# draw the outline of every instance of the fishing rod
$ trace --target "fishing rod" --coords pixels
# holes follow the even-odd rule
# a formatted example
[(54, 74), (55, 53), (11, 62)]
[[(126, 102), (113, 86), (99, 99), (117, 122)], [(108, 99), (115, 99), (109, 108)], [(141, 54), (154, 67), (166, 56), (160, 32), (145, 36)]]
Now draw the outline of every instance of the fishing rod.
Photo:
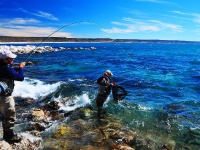
[(78, 21), (80, 22), (75, 22), (65, 25), (58, 29), (53, 32), (38, 44), (28, 56), (25, 60), (24, 62), (26, 62), (32, 55), (38, 47), (50, 37), (57, 32), (64, 28), (75, 24), (84, 23), (93, 23), (94, 25), (94, 22), (86, 21)]

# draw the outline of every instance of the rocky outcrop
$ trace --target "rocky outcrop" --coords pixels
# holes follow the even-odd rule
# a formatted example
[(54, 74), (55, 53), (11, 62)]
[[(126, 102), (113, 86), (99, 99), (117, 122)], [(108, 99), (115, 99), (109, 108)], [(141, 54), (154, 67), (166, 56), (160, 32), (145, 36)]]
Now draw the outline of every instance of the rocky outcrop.
[[(95, 150), (93, 149), (103, 150), (107, 149), (114, 150), (133, 150), (137, 149), (144, 150), (153, 150), (157, 149), (162, 150), (174, 150), (176, 143), (173, 141), (164, 141), (160, 142), (156, 139), (155, 135), (147, 133), (145, 136), (137, 132), (135, 129), (127, 127), (126, 125), (120, 122), (120, 118), (112, 114), (106, 114), (101, 118), (97, 118), (97, 112), (93, 107), (89, 106), (82, 107), (70, 112), (59, 111), (59, 101), (54, 101), (42, 107), (23, 113), (20, 119), (26, 121), (28, 125), (24, 127), (25, 131), (21, 133), (17, 133), (23, 138), (21, 142), (13, 144), (9, 144), (1, 139), (0, 142), (0, 150), (47, 150), (51, 149), (55, 150), (66, 149), (78, 149)], [(0, 128), (0, 137), (2, 137), (2, 128)]]
[(0, 48), (0, 52), (1, 50), (1, 49), (8, 50), (9, 50), (16, 54), (23, 54), (36, 53), (40, 53), (38, 54), (45, 52), (52, 52), (64, 50), (95, 50), (96, 48), (92, 46), (90, 47), (76, 47), (72, 48), (64, 47), (59, 47), (43, 46), (42, 47), (30, 45), (22, 46), (11, 46), (1, 45)]
[(22, 136), (20, 137), (22, 137), (22, 141), (18, 143), (10, 144), (4, 141), (0, 141), (0, 150), (35, 150), (40, 149), (40, 142), (36, 141), (32, 141), (32, 142), (28, 139)]

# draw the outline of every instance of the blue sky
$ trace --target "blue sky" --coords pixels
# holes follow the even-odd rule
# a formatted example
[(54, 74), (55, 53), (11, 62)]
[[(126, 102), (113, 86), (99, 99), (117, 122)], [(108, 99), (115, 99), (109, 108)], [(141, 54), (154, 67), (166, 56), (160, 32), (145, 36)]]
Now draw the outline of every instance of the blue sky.
[[(46, 37), (50, 35), (56, 37), (91, 38), (101, 38), (124, 39), (149, 39), (172, 40), (200, 41), (200, 0), (0, 0), (0, 36), (27, 36)], [(58, 31), (52, 35), (51, 35), (54, 31)]]

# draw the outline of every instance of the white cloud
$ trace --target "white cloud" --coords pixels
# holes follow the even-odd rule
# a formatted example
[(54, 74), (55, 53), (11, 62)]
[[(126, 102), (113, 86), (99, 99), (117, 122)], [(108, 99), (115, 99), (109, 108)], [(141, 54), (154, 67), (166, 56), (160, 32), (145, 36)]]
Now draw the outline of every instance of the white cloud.
[(140, 30), (143, 31), (154, 31), (155, 32), (160, 30), (160, 28), (156, 26), (154, 26), (142, 25), (141, 27), (140, 25)]
[(146, 2), (159, 3), (172, 4), (174, 3), (170, 2), (169, 2), (161, 0), (137, 0), (135, 1)]
[(149, 21), (157, 24), (160, 25), (161, 28), (165, 28), (170, 29), (175, 32), (182, 32), (182, 26), (169, 23), (165, 23), (158, 20), (151, 20)]
[(200, 23), (200, 14), (192, 14), (193, 17), (194, 15), (193, 21), (197, 23)]
[(143, 16), (147, 15), (143, 12), (136, 10), (133, 10), (129, 11), (129, 13), (137, 16)]
[(21, 11), (26, 13), (29, 14), (40, 17), (45, 18), (51, 20), (57, 21), (59, 19), (55, 17), (51, 14), (43, 11), (37, 11), (37, 13), (33, 13), (25, 10), (24, 9), (20, 9)]
[(122, 29), (113, 27), (112, 29), (101, 29), (102, 31), (108, 33), (113, 33), (111, 34), (116, 33), (130, 33), (135, 32), (134, 29), (127, 29), (129, 28), (125, 29)]
[(15, 18), (11, 20), (7, 20), (9, 21), (5, 23), (8, 24), (25, 24), (33, 23), (37, 23), (41, 22), (35, 19), (29, 18)]
[(110, 29), (106, 29), (104, 28), (100, 29), (104, 32), (109, 33), (126, 33), (143, 32), (149, 32), (166, 31), (164, 30), (175, 32), (182, 32), (182, 26), (174, 24), (169, 23), (165, 23), (161, 21), (157, 20), (147, 20), (147, 21), (130, 18), (122, 18), (123, 22), (112, 22), (112, 24), (117, 26), (119, 27), (113, 27)]
[[(26, 26), (9, 26), (9, 28), (4, 28), (0, 27), (0, 32), (1, 36), (17, 36), (34, 37), (46, 37), (50, 35), (57, 30), (57, 29), (49, 27), (42, 27)], [(72, 33), (60, 32), (57, 32), (51, 36), (58, 37), (68, 37), (68, 38), (72, 37), (71, 34)]]
[(37, 12), (39, 13), (34, 15), (45, 18), (52, 20), (57, 20), (59, 19), (53, 16), (53, 15), (46, 12), (40, 11)]
[(187, 13), (179, 11), (172, 11), (172, 12), (183, 16), (183, 15), (188, 17), (187, 20), (192, 20), (194, 22), (199, 24), (200, 22), (200, 14), (194, 13)]
[(173, 13), (180, 14), (186, 14), (186, 13), (179, 11), (172, 11)]
[(37, 27), (38, 23), (40, 23), (40, 21), (30, 18), (14, 18), (10, 19), (1, 19), (0, 26), (0, 36), (27, 36), (40, 37), (40, 36), (44, 37), (48, 36), (54, 32), (56, 33), (51, 36), (62, 37), (72, 37), (72, 35), (71, 33), (63, 32), (59, 31), (57, 32), (58, 29), (50, 27)]

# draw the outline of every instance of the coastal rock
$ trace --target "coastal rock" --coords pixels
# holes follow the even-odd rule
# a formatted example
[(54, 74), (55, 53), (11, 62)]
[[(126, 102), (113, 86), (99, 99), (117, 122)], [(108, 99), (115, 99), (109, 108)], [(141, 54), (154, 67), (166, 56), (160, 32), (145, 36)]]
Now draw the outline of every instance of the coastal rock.
[(44, 110), (36, 109), (32, 111), (32, 120), (36, 122), (44, 121), (46, 117), (43, 111)]
[(97, 48), (93, 47), (90, 47), (91, 50), (95, 50)]
[(76, 47), (72, 48), (64, 47), (59, 47), (43, 46), (39, 47), (30, 45), (22, 46), (11, 46), (2, 45), (0, 46), (0, 50), (2, 49), (6, 49), (12, 51), (14, 53), (19, 54), (23, 54), (36, 53), (40, 54), (44, 52), (52, 52), (64, 50), (72, 50), (70, 49), (77, 50), (94, 50), (97, 48), (93, 47)]
[(25, 64), (28, 65), (33, 65), (34, 63), (30, 61), (29, 61)]
[(173, 140), (171, 140), (167, 142), (166, 147), (170, 150), (175, 150), (176, 142)]
[(22, 140), (18, 143), (10, 144), (5, 141), (0, 141), (0, 150), (38, 150), (40, 147), (40, 141), (32, 141), (32, 142), (23, 136), (22, 135)]
[[(108, 113), (100, 119), (96, 117), (98, 112), (90, 106), (82, 107), (70, 112), (59, 111), (59, 105), (60, 101), (53, 101), (36, 109), (36, 108), (31, 111), (30, 110), (23, 114), (20, 119), (22, 121), (20, 122), (22, 129), (20, 130), (18, 129), (18, 134), (24, 139), (21, 142), (9, 145), (9, 144), (1, 139), (0, 144), (8, 149), (13, 150), (17, 149), (24, 150), (33, 150), (31, 149), (37, 150), (42, 149), (46, 150), (51, 149), (57, 150), (64, 149), (80, 149), (95, 150), (93, 149), (103, 150), (107, 149), (114, 150), (133, 150), (137, 149), (146, 150), (152, 150), (157, 149), (164, 150), (174, 150), (175, 145), (174, 141), (159, 142), (153, 139), (157, 139), (156, 135), (148, 134), (142, 134), (137, 132), (132, 128), (130, 128), (120, 122), (122, 120), (116, 115)], [(0, 127), (0, 134), (2, 134), (2, 127)], [(72, 100), (67, 98), (68, 101)], [(27, 122), (23, 124), (24, 121)], [(18, 128), (20, 127), (18, 124)]]
[(135, 149), (128, 146), (118, 145), (116, 145), (115, 148), (121, 150), (135, 150)]
[(4, 141), (0, 141), (0, 150), (12, 150), (12, 148), (9, 143), (8, 143)]
[[(51, 128), (51, 132), (47, 131), (46, 130), (43, 134), (43, 139), (42, 144), (44, 149), (49, 149), (51, 148), (59, 150), (59, 148), (68, 149), (79, 149), (83, 147), (93, 149), (97, 149), (95, 148), (102, 149), (100, 148), (107, 149), (127, 149), (134, 150), (134, 148), (126, 142), (132, 138), (136, 135), (136, 132), (126, 127), (123, 127), (120, 123), (116, 122), (116, 119), (112, 116), (109, 115), (104, 118), (100, 119), (96, 118), (96, 111), (91, 109), (89, 108), (91, 107), (85, 107), (79, 109), (75, 111), (70, 115), (66, 121), (66, 123), (62, 123), (61, 125), (57, 125), (56, 127)], [(66, 139), (64, 143), (62, 139)], [(52, 139), (56, 138), (56, 141)]]

